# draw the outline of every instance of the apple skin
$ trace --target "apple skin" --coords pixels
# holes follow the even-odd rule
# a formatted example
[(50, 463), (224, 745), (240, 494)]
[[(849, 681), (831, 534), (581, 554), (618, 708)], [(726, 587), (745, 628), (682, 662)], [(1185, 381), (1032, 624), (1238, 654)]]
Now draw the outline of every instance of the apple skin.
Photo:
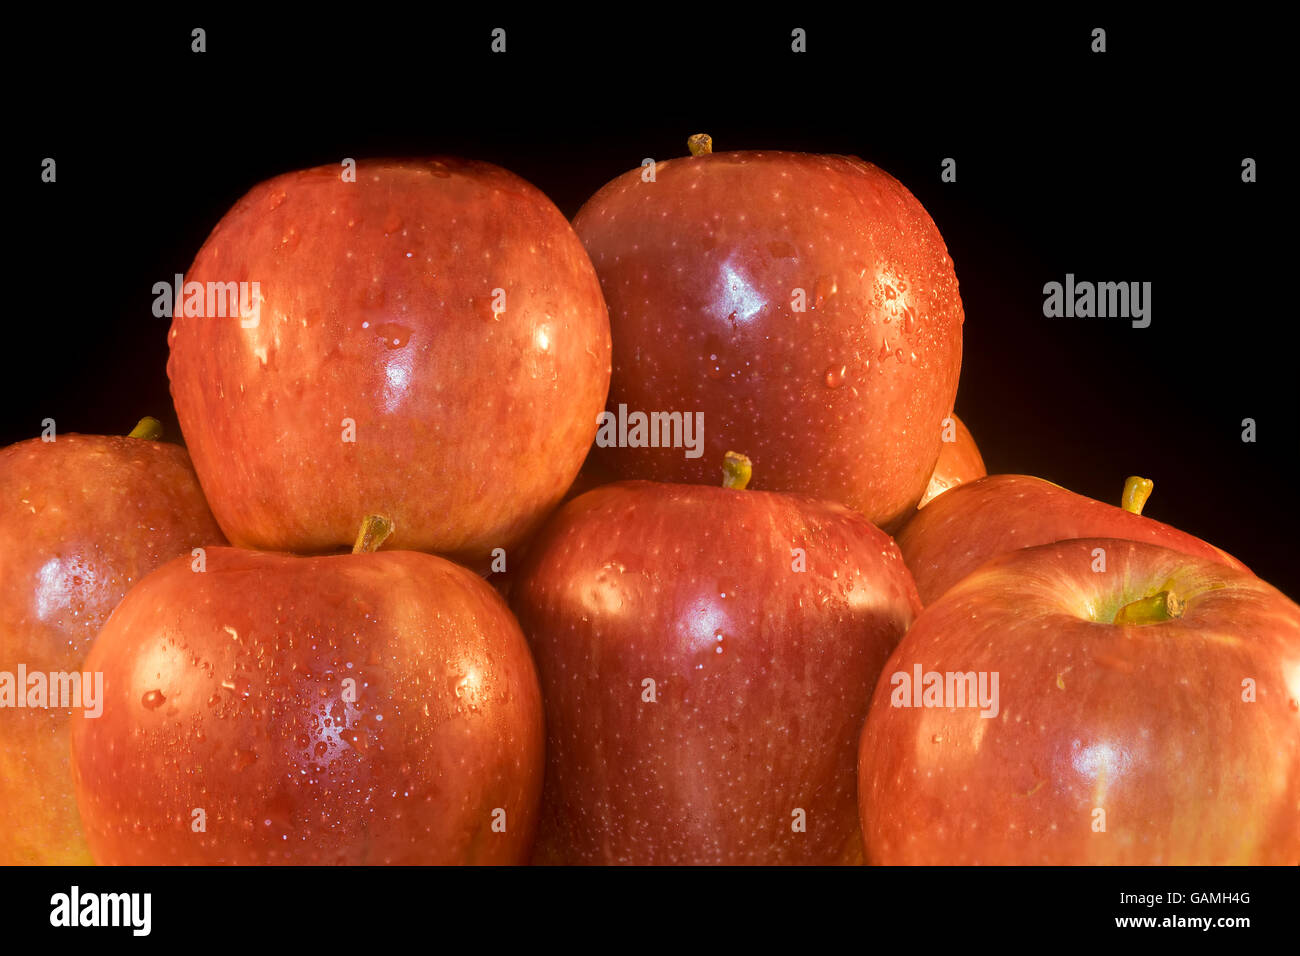
[[(290, 173), (257, 185), (226, 214), (198, 253), (185, 281), (258, 282), (262, 299), (256, 328), (242, 329), (240, 319), (188, 317), (177, 307), (171, 329), (168, 371), (177, 413), (213, 511), (233, 545), (317, 554), (349, 546), (367, 509), (390, 516), (396, 527), (387, 547), (442, 553), (470, 564), (482, 564), (493, 549), (516, 545), (553, 509), (573, 480), (594, 437), (609, 378), (609, 328), (599, 284), (585, 251), (562, 214), (541, 192), (518, 177), (490, 164), (448, 158), (358, 162), (355, 182), (342, 182), (338, 165)], [(494, 289), (504, 289), (504, 314), (494, 315)], [(344, 419), (355, 421), (355, 442), (344, 441)]]
[[(1016, 551), (992, 559), (926, 609), (894, 652), (880, 680), (861, 739), (859, 791), (866, 853), (870, 863), (937, 865), (1193, 865), (1300, 864), (1300, 609), (1272, 586), (1239, 569), (1154, 545), (1115, 539), (1079, 539)], [(891, 707), (892, 673), (910, 673), (918, 663), (927, 671), (999, 672), (1000, 713), (984, 719), (976, 708)], [(1186, 601), (1183, 618), (1138, 626), (1110, 625), (1117, 608), (1168, 586)], [(1093, 573), (1093, 548), (1107, 551), (1107, 572)], [(1243, 701), (1244, 679), (1256, 682), (1256, 701)], [(1093, 832), (1097, 808), (1105, 810), (1105, 832)]]
[[(177, 445), (125, 437), (66, 433), (49, 443), (36, 438), (0, 449), (0, 671), (15, 673), (20, 662), (30, 672), (80, 672), (91, 642), (132, 584), (166, 561), (200, 547), (226, 543), (204, 499), (185, 450)], [(82, 865), (92, 862), (80, 826), (69, 762), (67, 730), (69, 711), (53, 707), (46, 709), (0, 708), (0, 865)]]
[(925, 605), (931, 603), (962, 578), (989, 559), (1005, 551), (1073, 538), (1109, 537), (1148, 542), (1217, 561), (1238, 569), (1247, 570), (1240, 561), (1209, 543), (1156, 520), (1080, 495), (1038, 477), (999, 474), (981, 478), (952, 489), (918, 511), (896, 538)]
[[(430, 554), (398, 551), (310, 558), (218, 548), (209, 553), (206, 573), (194, 573), (184, 560), (165, 565), (130, 592), (95, 643), (87, 664), (105, 671), (106, 703), (100, 719), (72, 718), (72, 752), (78, 799), (89, 845), (99, 864), (506, 864), (527, 862), (534, 834), (544, 760), (542, 710), (535, 670), (519, 627), (490, 586), (467, 570)], [(206, 810), (206, 832), (191, 832), (193, 808)], [(492, 832), (494, 809), (505, 809), (505, 832)], [(356, 679), (356, 702), (347, 702), (343, 679)]]
[(950, 416), (953, 421), (955, 435), (953, 442), (942, 442), (941, 450), (925, 492), (917, 507), (922, 508), (939, 495), (959, 485), (985, 476), (988, 472), (972, 435), (962, 420), (955, 413)]
[[(892, 529), (916, 508), (940, 452), (941, 422), (953, 408), (961, 362), (963, 312), (954, 268), (936, 225), (908, 189), (878, 167), (852, 157), (776, 152), (726, 152), (661, 161), (651, 184), (635, 169), (608, 183), (583, 206), (573, 223), (595, 263), (610, 312), (614, 348), (609, 410), (704, 412), (703, 455), (689, 460), (680, 448), (606, 448), (599, 454), (618, 478), (709, 484), (725, 451), (742, 449), (755, 463), (754, 488), (798, 493), (849, 505), (883, 528)], [(806, 312), (792, 307), (796, 288), (806, 292)]]
[[(845, 507), (784, 494), (626, 481), (598, 488), (565, 505), (535, 538), (510, 595), (537, 662), (547, 709), (548, 761), (537, 864), (765, 864), (861, 862), (855, 791), (856, 741), (878, 670), (920, 607), (909, 575), (889, 537)], [(806, 549), (806, 571), (794, 572), (791, 548)], [(795, 808), (806, 811), (807, 832), (792, 832)], [(656, 702), (644, 702), (645, 679), (654, 679)]]

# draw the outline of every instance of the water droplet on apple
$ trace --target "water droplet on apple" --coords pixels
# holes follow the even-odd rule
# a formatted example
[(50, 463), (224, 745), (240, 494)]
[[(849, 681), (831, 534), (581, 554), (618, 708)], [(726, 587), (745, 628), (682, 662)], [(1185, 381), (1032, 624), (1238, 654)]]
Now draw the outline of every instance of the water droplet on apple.
[(408, 328), (397, 323), (384, 323), (374, 327), (374, 331), (379, 337), (385, 346), (390, 349), (395, 349), (409, 344), (410, 332)]
[(912, 334), (917, 328), (918, 322), (914, 312), (910, 307), (906, 307), (904, 311), (904, 316), (903, 331), (907, 334)]
[(448, 178), (452, 175), (445, 163), (437, 160), (430, 160), (427, 164), (430, 174), (438, 178)]
[(894, 354), (896, 359), (901, 363), (904, 361), (906, 353), (902, 347), (896, 349)]
[(268, 210), (275, 210), (283, 203), (286, 198), (287, 193), (283, 190), (278, 190), (271, 194), (266, 205)]
[(825, 373), (824, 380), (826, 387), (833, 389), (840, 387), (845, 380), (847, 372), (847, 365), (833, 365), (828, 367)]
[(289, 829), (292, 825), (292, 801), (288, 794), (281, 792), (267, 802), (260, 817), (260, 821), (264, 827), (273, 827), (281, 829)]
[(153, 710), (160, 706), (165, 700), (163, 693), (159, 690), (155, 689), (145, 693), (142, 698), (142, 704), (146, 709)]

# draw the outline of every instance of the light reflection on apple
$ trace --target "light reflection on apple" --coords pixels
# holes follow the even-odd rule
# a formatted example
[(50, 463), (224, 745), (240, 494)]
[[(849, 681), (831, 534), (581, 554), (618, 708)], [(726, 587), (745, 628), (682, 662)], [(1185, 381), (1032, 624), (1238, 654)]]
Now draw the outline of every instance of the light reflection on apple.
[(766, 303), (765, 298), (736, 265), (729, 261), (723, 266), (723, 283), (717, 300), (720, 313), (740, 321), (747, 321), (753, 318)]
[(38, 571), (34, 602), (38, 617), (43, 622), (49, 622), (55, 615), (64, 611), (69, 603), (68, 572), (61, 557), (54, 557), (45, 562)]
[(409, 397), (412, 363), (412, 349), (406, 348), (388, 359), (385, 366), (385, 382), (382, 399), (384, 412), (392, 413), (401, 408)]

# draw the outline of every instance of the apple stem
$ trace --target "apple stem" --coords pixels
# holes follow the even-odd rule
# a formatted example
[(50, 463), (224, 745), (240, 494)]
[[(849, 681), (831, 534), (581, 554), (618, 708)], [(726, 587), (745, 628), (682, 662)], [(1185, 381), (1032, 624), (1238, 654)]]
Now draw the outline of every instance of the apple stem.
[(1131, 476), (1126, 479), (1122, 496), (1122, 506), (1124, 510), (1137, 515), (1141, 515), (1144, 507), (1153, 489), (1153, 480), (1136, 476)]
[(752, 462), (746, 455), (730, 451), (724, 455), (723, 474), (723, 487), (728, 489), (741, 490), (746, 488), (752, 476)]
[(710, 135), (706, 133), (698, 133), (690, 136), (687, 141), (688, 148), (691, 156), (707, 155), (712, 153), (712, 140)]
[(1180, 618), (1184, 612), (1184, 604), (1172, 591), (1163, 590), (1154, 595), (1134, 601), (1121, 607), (1116, 614), (1113, 623), (1122, 626), (1153, 624)]
[(160, 421), (155, 418), (147, 416), (143, 417), (127, 437), (152, 441), (157, 441), (161, 439), (163, 434), (163, 427)]
[(394, 523), (387, 517), (375, 514), (365, 516), (363, 520), (355, 543), (352, 550), (353, 554), (371, 553), (376, 551), (394, 530)]

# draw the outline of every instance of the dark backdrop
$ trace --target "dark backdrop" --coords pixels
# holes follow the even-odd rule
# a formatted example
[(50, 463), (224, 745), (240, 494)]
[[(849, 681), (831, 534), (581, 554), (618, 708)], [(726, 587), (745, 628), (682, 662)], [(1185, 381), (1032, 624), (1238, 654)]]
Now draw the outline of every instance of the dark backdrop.
[[(1297, 598), (1300, 580), (1292, 552), (1300, 521), (1290, 497), (1297, 387), (1288, 212), (1278, 138), (1294, 121), (1294, 105), (1282, 106), (1285, 33), (1268, 21), (1155, 23), (1111, 14), (951, 17), (926, 7), (909, 19), (796, 7), (776, 16), (734, 5), (725, 19), (682, 5), (617, 5), (583, 15), (555, 6), (548, 14), (400, 15), (355, 6), (303, 20), (176, 13), (139, 24), (48, 21), (8, 38), (32, 66), (9, 90), (11, 147), (3, 158), (18, 209), (11, 224), (2, 443), (35, 436), (48, 416), (64, 431), (122, 432), (146, 413), (163, 418), (178, 437), (165, 377), (167, 320), (152, 317), (152, 284), (185, 270), (209, 230), (244, 190), (275, 173), (350, 157), (449, 152), (497, 162), (539, 185), (570, 217), (600, 185), (643, 159), (683, 154), (686, 135), (708, 130), (719, 150), (760, 147), (859, 154), (903, 180), (935, 218), (955, 261), (967, 317), (959, 406), (991, 470), (1037, 474), (1094, 497), (1116, 501), (1125, 475), (1142, 473), (1157, 482), (1147, 513), (1213, 541)], [(1081, 279), (1152, 281), (1153, 325), (1138, 331), (1122, 320), (1049, 320), (1042, 316), (1042, 285), (1071, 271)], [(1093, 26), (1108, 28), (1108, 53), (1088, 52)], [(1243, 185), (1239, 170), (1246, 155), (1259, 163), (1259, 183)], [(807, 29), (809, 53), (789, 52), (793, 26)], [(38, 181), (44, 156), (58, 160), (58, 184)], [(506, 27), (508, 53), (489, 53), (489, 32)], [(189, 52), (193, 26), (206, 27), (208, 53)], [(958, 161), (957, 183), (939, 181), (940, 161)], [(1246, 416), (1259, 423), (1255, 445), (1239, 440)]]

